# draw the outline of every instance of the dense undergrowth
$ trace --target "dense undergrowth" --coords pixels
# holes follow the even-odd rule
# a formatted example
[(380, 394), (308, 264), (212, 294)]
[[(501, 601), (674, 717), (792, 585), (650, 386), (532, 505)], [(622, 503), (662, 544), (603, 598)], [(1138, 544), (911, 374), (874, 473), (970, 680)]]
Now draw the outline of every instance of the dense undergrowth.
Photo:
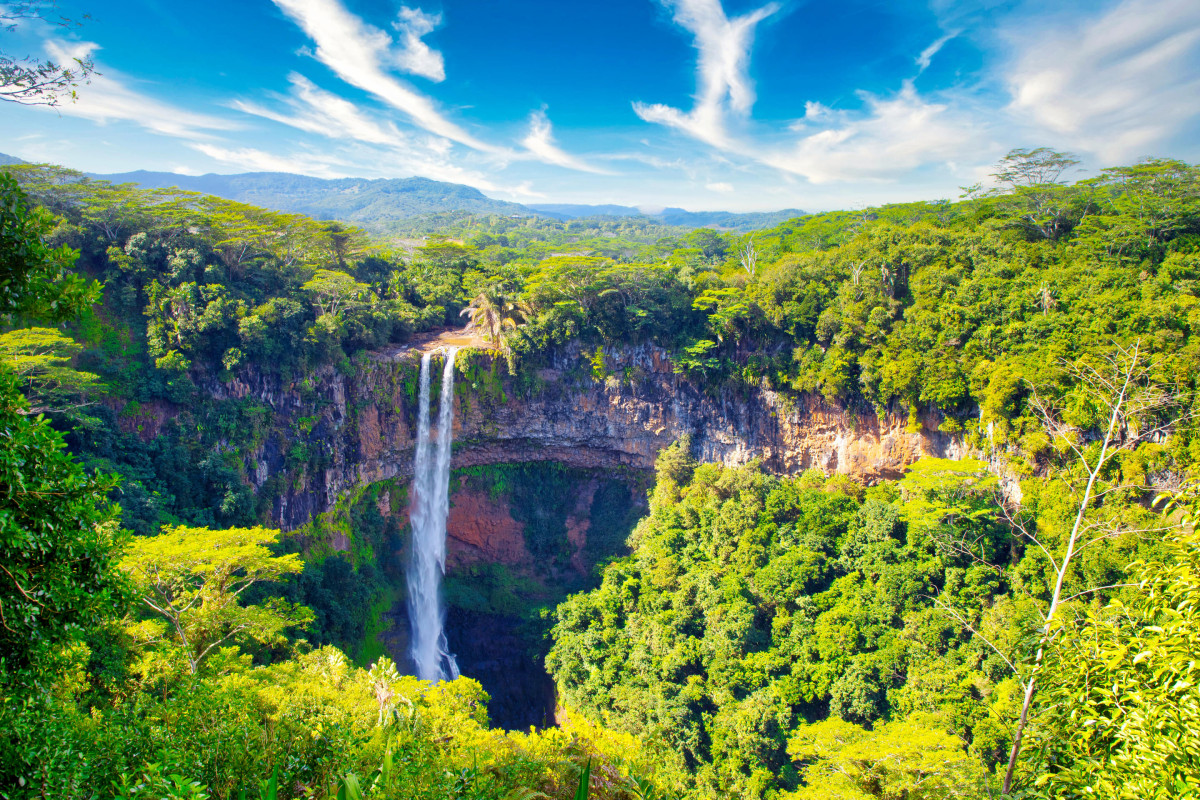
[[(631, 536), (634, 554), (605, 568), (602, 587), (560, 605), (548, 662), (567, 703), (616, 728), (667, 742), (703, 794), (761, 797), (783, 790), (814, 798), (835, 790), (825, 775), (851, 741), (862, 753), (842, 796), (897, 796), (895, 786), (924, 774), (963, 796), (985, 796), (997, 764), (1007, 758), (1018, 688), (1009, 659), (1038, 625), (1038, 606), (1049, 597), (1047, 556), (1004, 525), (994, 479), (981, 462), (922, 460), (901, 481), (867, 488), (814, 471), (793, 479), (693, 462), (679, 445), (663, 451), (650, 513)], [(1129, 562), (1162, 559), (1162, 542), (1131, 533), (1106, 541), (1067, 575), (1068, 595), (1079, 595), (1076, 612), (1134, 594), (1128, 589), (1086, 590), (1121, 582)], [(1037, 480), (1026, 482), (1025, 524), (1036, 527), (1049, 550), (1057, 552), (1070, 529), (1076, 506), (1065, 488)], [(1131, 530), (1155, 527), (1154, 515), (1135, 506), (1121, 508)], [(948, 797), (932, 790), (908, 797)], [(874, 792), (870, 785), (881, 773), (888, 776)]]

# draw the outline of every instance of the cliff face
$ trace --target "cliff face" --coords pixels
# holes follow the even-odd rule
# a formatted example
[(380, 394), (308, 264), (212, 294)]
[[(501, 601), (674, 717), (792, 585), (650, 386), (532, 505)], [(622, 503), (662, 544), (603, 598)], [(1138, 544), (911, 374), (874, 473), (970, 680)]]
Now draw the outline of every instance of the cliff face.
[[(696, 457), (733, 466), (759, 457), (768, 470), (793, 474), (811, 467), (845, 473), (864, 481), (896, 476), (920, 456), (960, 457), (961, 442), (936, 430), (936, 420), (926, 420), (921, 432), (907, 433), (903, 417), (852, 414), (813, 396), (794, 403), (767, 389), (711, 395), (696, 383), (675, 374), (664, 350), (642, 345), (607, 354), (607, 380), (594, 380), (590, 362), (577, 347), (556, 353), (550, 367), (539, 371), (534, 381), (519, 385), (487, 354), (474, 351), (460, 353), (456, 393), (453, 467), (546, 460), (583, 468), (652, 468), (658, 452), (684, 434), (691, 434)], [(279, 423), (254, 452), (245, 454), (247, 472), (258, 489), (274, 474), (286, 473), (290, 479), (274, 507), (274, 518), (290, 529), (329, 509), (355, 486), (411, 473), (416, 417), (415, 388), (419, 354), (413, 351), (373, 358), (349, 377), (328, 367), (293, 384), (250, 370), (225, 384), (212, 380), (204, 387), (216, 397), (252, 398), (272, 408)], [(307, 458), (298, 469), (297, 447)]]
[[(552, 723), (556, 702), (555, 686), (542, 664), (547, 624), (537, 612), (552, 609), (570, 594), (596, 586), (595, 565), (627, 552), (626, 541), (635, 524), (645, 514), (649, 475), (645, 472), (573, 469), (549, 462), (531, 462), (478, 469), (455, 476), (450, 485), (450, 507), (447, 522), (447, 571), (442, 593), (447, 605), (445, 632), (462, 674), (478, 680), (490, 697), (488, 708), (493, 723), (508, 729), (523, 730)], [(403, 670), (414, 672), (409, 653), (409, 621), (403, 593), (384, 615), (385, 626), (375, 639)], [(375, 496), (380, 516), (405, 515), (410, 508), (392, 498), (390, 488)]]

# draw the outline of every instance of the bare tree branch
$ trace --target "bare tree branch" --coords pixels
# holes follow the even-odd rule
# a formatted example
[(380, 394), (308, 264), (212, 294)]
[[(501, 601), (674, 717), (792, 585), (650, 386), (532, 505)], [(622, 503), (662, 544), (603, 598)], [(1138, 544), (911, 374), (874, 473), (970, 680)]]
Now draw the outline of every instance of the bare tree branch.
[[(1114, 353), (1105, 356), (1099, 367), (1085, 360), (1066, 365), (1066, 372), (1076, 380), (1075, 392), (1082, 392), (1105, 414), (1107, 424), (1089, 447), (1086, 432), (1068, 424), (1054, 407), (1035, 391), (1031, 392), (1031, 405), (1041, 418), (1044, 428), (1058, 441), (1064, 441), (1073, 452), (1087, 479), (1062, 556), (1056, 561), (1045, 546), (1023, 526), (1019, 528), (1026, 537), (1038, 543), (1055, 568), (1055, 582), (1025, 689), (1002, 789), (1005, 794), (1010, 793), (1014, 772), (1037, 683), (1037, 674), (1043, 660), (1046, 646), (1052, 639), (1053, 624), (1062, 604), (1081, 595), (1063, 598), (1064, 583), (1073, 560), (1085, 546), (1132, 531), (1121, 527), (1115, 520), (1099, 521), (1087, 519), (1092, 504), (1117, 487), (1100, 487), (1102, 470), (1121, 452), (1131, 450), (1141, 443), (1164, 435), (1180, 420), (1178, 416), (1168, 417), (1165, 412), (1179, 405), (1177, 395), (1149, 380), (1150, 364), (1143, 358), (1140, 340), (1129, 348), (1114, 343)], [(1102, 535), (1080, 544), (1081, 536), (1103, 525), (1112, 525)], [(1100, 443), (1099, 453), (1095, 453), (1094, 443)], [(1114, 587), (1098, 587), (1086, 593)]]

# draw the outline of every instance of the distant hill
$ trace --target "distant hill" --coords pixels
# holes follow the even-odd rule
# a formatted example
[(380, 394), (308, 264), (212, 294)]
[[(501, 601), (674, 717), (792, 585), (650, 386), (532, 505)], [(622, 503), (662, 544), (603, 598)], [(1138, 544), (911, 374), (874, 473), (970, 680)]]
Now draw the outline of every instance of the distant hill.
[[(285, 173), (208, 174), (197, 176), (140, 170), (126, 173), (90, 175), (114, 183), (133, 183), (145, 188), (177, 188), (200, 192), (281, 211), (301, 213), (320, 219), (335, 219), (352, 223), (378, 234), (394, 234), (408, 229), (413, 218), (452, 212), (510, 217), (538, 216), (561, 221), (581, 219), (641, 217), (651, 224), (696, 228), (713, 227), (742, 231), (768, 228), (806, 213), (793, 208), (774, 212), (740, 213), (717, 211), (693, 212), (671, 207), (657, 213), (647, 213), (635, 207), (619, 205), (547, 204), (524, 205), (490, 198), (473, 187), (418, 177), (398, 179), (324, 179)], [(0, 154), (0, 165), (25, 163), (22, 159)]]
[(417, 177), (400, 179), (323, 179), (285, 173), (256, 173), (190, 176), (171, 173), (137, 171), (128, 173), (92, 175), (116, 183), (135, 183), (146, 188), (177, 187), (282, 211), (302, 213), (320, 219), (336, 219), (385, 233), (395, 221), (430, 213), (465, 210), (475, 213), (530, 216), (535, 213), (518, 204), (491, 199), (472, 187)]
[(692, 212), (679, 208), (667, 208), (657, 213), (647, 213), (635, 207), (616, 205), (546, 204), (529, 204), (528, 208), (539, 213), (561, 220), (566, 220), (602, 216), (621, 217), (644, 216), (663, 224), (695, 228), (702, 227), (714, 227), (746, 231), (772, 227), (790, 219), (803, 216), (807, 213), (798, 209), (786, 209), (778, 211), (741, 213), (720, 211)]
[(715, 227), (749, 231), (776, 226), (785, 221), (807, 215), (804, 211), (797, 209), (787, 209), (769, 212), (747, 212), (743, 213), (718, 211), (698, 212), (690, 212), (680, 208), (668, 208), (654, 216), (667, 224), (694, 227)]
[(616, 217), (637, 216), (643, 214), (637, 207), (614, 205), (553, 204), (528, 204), (527, 207), (542, 214), (556, 219), (563, 220), (594, 216), (611, 216)]

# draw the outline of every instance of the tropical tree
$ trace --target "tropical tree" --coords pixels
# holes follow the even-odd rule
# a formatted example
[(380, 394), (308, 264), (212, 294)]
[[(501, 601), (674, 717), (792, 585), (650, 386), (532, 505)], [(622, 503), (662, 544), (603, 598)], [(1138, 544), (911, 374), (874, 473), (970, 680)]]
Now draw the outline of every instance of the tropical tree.
[(871, 731), (835, 717), (802, 728), (788, 742), (788, 753), (804, 770), (805, 788), (784, 797), (797, 800), (817, 799), (864, 800), (875, 798), (914, 800), (941, 800), (982, 797), (988, 779), (981, 765), (966, 753), (963, 743), (946, 721), (928, 713), (884, 723)]
[(1115, 601), (1102, 608), (1089, 608), (1079, 624), (1059, 623), (1046, 658), (1042, 678), (1042, 710), (1030, 723), (1023, 765), (1028, 776), (1027, 797), (1060, 798), (1108, 797), (1123, 800), (1160, 800), (1198, 796), (1196, 776), (1200, 774), (1200, 684), (1195, 653), (1200, 652), (1200, 533), (1180, 530), (1169, 539), (1165, 560), (1131, 564), (1131, 578), (1137, 582), (1137, 593), (1125, 602)]
[(26, 395), (37, 404), (25, 412), (31, 414), (66, 410), (88, 404), (86, 396), (98, 390), (102, 384), (96, 374), (71, 367), (70, 359), (82, 350), (81, 345), (54, 329), (35, 327), (14, 330), (0, 335), (0, 363), (4, 363), (23, 381)]
[(31, 418), (15, 378), (0, 366), (0, 654), (0, 671), (28, 666), (44, 645), (62, 641), (111, 615), (123, 604), (125, 582), (114, 568), (123, 540), (114, 509), (106, 500), (115, 483), (109, 476), (89, 475), (67, 454), (62, 437), (42, 417)]
[(1080, 225), (1079, 236), (1082, 244), (1090, 249), (1120, 254), (1129, 258), (1139, 258), (1148, 249), (1159, 246), (1184, 233), (1196, 231), (1196, 219), (1200, 209), (1200, 170), (1181, 161), (1165, 159), (1147, 159), (1135, 165), (1105, 169), (1101, 176), (1086, 182), (1098, 191), (1095, 213), (1088, 215)]
[[(109, 476), (88, 475), (66, 452), (62, 436), (40, 417), (31, 418), (28, 405), (10, 368), (0, 365), (0, 675), (30, 665), (47, 644), (64, 641), (115, 613), (123, 603), (125, 582), (114, 566), (122, 541), (114, 509), (106, 500), (115, 483)], [(95, 285), (65, 275), (77, 254), (65, 248), (51, 249), (42, 238), (52, 224), (48, 214), (30, 210), (28, 199), (9, 176), (0, 175), (0, 315), (67, 319), (81, 311), (98, 296)], [(21, 691), (28, 691), (33, 685), (26, 680)]]
[(506, 347), (503, 335), (505, 330), (516, 328), (524, 319), (523, 312), (518, 303), (514, 301), (502, 283), (490, 283), (479, 290), (472, 299), (469, 305), (460, 312), (460, 316), (469, 314), (470, 326), (483, 331), (484, 337), (494, 345)]
[(260, 604), (242, 605), (242, 595), (254, 584), (301, 572), (304, 565), (297, 554), (275, 556), (268, 547), (278, 542), (281, 532), (260, 527), (217, 530), (179, 526), (165, 530), (161, 535), (135, 539), (121, 566), (137, 586), (141, 604), (153, 617), (132, 627), (136, 636), (151, 642), (165, 640), (177, 644), (193, 674), (216, 648), (239, 639), (250, 639), (266, 644), (286, 642), (282, 634), (287, 628), (309, 624), (313, 617), (308, 608), (273, 597)]
[[(70, 58), (70, 64), (38, 59), (28, 56), (20, 57), (0, 50), (0, 100), (31, 105), (57, 105), (64, 99), (75, 100), (75, 89), (82, 83), (88, 83), (95, 69), (90, 55)], [(0, 8), (0, 29), (9, 34), (24, 20), (38, 20), (60, 27), (74, 27), (77, 22), (56, 13), (57, 3), (53, 0), (20, 0)]]
[(32, 208), (28, 197), (10, 174), (0, 174), (0, 318), (34, 318), (58, 323), (76, 316), (100, 299), (99, 286), (69, 272), (79, 253), (65, 246), (52, 249), (44, 239), (56, 225), (53, 216), (42, 208)]
[(1008, 189), (1008, 196), (1016, 205), (1021, 225), (1036, 237), (1051, 240), (1057, 239), (1069, 229), (1069, 213), (1075, 193), (1060, 182), (1062, 175), (1080, 162), (1072, 154), (1040, 147), (1033, 149), (1013, 149), (1001, 160), (992, 176)]
[(319, 269), (314, 276), (301, 287), (311, 295), (315, 307), (320, 316), (336, 316), (339, 311), (368, 296), (370, 286), (355, 280), (350, 274), (335, 270)]
[[(1077, 474), (1084, 482), (1081, 492), (1077, 492), (1074, 519), (1064, 543), (1057, 547), (1017, 517), (1009, 517), (1017, 532), (1040, 550), (1050, 564), (1053, 584), (1029, 665), (1018, 672), (1024, 694), (1002, 789), (1010, 791), (1048, 645), (1062, 623), (1062, 606), (1072, 598), (1063, 591), (1081, 551), (1131, 531), (1114, 519), (1097, 519), (1090, 514), (1098, 498), (1130, 487), (1105, 480), (1106, 469), (1117, 456), (1165, 433), (1175, 421), (1164, 417), (1164, 413), (1178, 403), (1174, 396), (1153, 381), (1139, 342), (1128, 349), (1116, 346), (1116, 352), (1097, 363), (1083, 363), (1074, 367), (1075, 389), (1062, 406), (1056, 406), (1034, 393), (1032, 402), (1047, 432), (1058, 446), (1073, 455)], [(1091, 429), (1099, 431), (1095, 441), (1089, 442), (1084, 434)], [(1064, 468), (1059, 475), (1070, 484), (1072, 472)], [(1086, 594), (1112, 587), (1089, 587)]]

